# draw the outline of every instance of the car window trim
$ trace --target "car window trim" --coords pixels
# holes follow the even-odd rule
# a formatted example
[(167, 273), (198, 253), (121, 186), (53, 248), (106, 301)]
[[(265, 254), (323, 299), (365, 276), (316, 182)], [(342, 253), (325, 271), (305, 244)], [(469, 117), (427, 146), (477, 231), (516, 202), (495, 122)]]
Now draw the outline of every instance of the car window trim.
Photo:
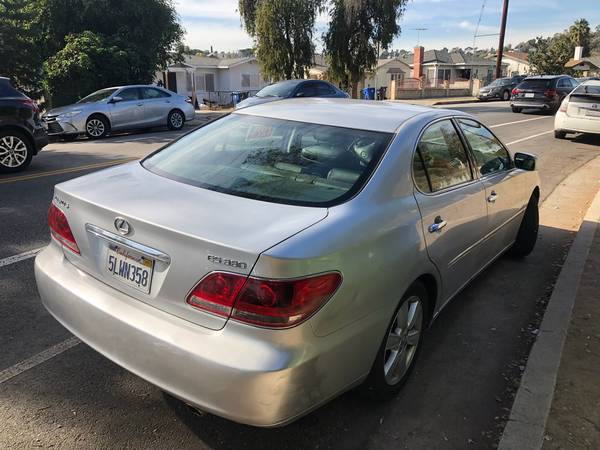
[[(463, 188), (469, 185), (479, 182), (479, 178), (475, 176), (476, 174), (472, 166), (471, 158), (468, 149), (463, 146), (471, 169), (471, 175), (472, 179), (437, 191), (424, 192), (420, 189), (419, 189), (414, 177), (413, 161), (415, 152), (418, 151), (418, 145), (422, 136), (427, 128), (437, 122), (445, 120), (450, 120), (456, 131), (456, 126), (453, 120), (455, 116), (446, 116), (437, 118), (427, 123), (420, 131), (411, 154), (411, 169), (410, 173), (414, 188), (420, 193), (424, 195), (431, 196), (442, 194), (458, 189)], [(426, 176), (427, 176), (430, 189), (432, 188), (427, 170), (425, 168)], [(457, 132), (462, 143), (462, 138), (459, 129)], [(423, 162), (422, 157), (419, 151), (419, 156)]]
[(454, 116), (453, 119), (455, 119), (461, 135), (465, 141), (468, 147), (470, 155), (472, 159), (474, 164), (475, 169), (477, 162), (475, 158), (473, 150), (465, 135), (460, 127), (459, 120), (462, 119), (467, 120), (471, 120), (477, 123), (489, 131), (489, 132), (506, 152), (508, 155), (510, 163), (509, 169), (504, 170), (482, 175), (478, 170), (474, 170), (477, 179), (481, 180), (489, 178), (500, 173), (509, 173), (515, 169), (513, 158), (510, 152), (499, 138), (484, 124), (478, 120), (468, 117), (458, 116)]

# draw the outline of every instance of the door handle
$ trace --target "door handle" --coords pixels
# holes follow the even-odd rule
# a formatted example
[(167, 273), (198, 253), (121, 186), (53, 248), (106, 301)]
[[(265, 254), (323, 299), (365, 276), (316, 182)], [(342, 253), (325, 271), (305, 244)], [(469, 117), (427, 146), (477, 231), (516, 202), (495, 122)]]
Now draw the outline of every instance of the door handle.
[(447, 222), (440, 217), (442, 216), (438, 216), (434, 219), (434, 223), (429, 226), (427, 230), (431, 233), (434, 233), (439, 231), (447, 225)]
[(487, 197), (487, 201), (490, 203), (495, 203), (499, 196), (495, 191), (492, 191), (490, 195)]

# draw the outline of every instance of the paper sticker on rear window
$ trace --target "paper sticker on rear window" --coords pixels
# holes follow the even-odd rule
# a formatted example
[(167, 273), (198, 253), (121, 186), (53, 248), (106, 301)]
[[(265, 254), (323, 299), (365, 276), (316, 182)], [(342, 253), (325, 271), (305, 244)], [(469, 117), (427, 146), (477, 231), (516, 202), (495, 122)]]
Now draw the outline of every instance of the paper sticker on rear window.
[(246, 141), (268, 138), (273, 136), (273, 127), (269, 126), (261, 125), (252, 125), (247, 132)]

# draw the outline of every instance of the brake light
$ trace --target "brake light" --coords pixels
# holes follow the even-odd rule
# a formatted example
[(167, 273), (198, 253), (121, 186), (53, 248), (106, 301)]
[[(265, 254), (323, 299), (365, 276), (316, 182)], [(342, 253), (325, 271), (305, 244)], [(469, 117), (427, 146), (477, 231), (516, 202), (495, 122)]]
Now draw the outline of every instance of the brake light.
[(62, 211), (52, 203), (48, 212), (48, 222), (52, 237), (64, 247), (77, 254), (80, 254), (79, 249), (66, 217)]
[(521, 90), (517, 88), (513, 88), (511, 94), (514, 96), (520, 93), (521, 91)]
[(29, 108), (33, 111), (35, 112), (39, 112), (39, 108), (37, 104), (32, 100), (29, 98), (22, 98), (24, 99), (19, 99), (18, 101)]
[(335, 272), (298, 279), (284, 280), (262, 279), (227, 273), (215, 272), (204, 278), (193, 290), (187, 298), (187, 303), (197, 308), (225, 317), (230, 317), (235, 320), (259, 326), (274, 328), (284, 328), (296, 325), (307, 319), (319, 309), (334, 293), (340, 285), (342, 278), (340, 274)]
[(557, 93), (555, 89), (548, 89), (544, 91), (544, 95), (549, 98), (554, 98)]
[(566, 97), (561, 104), (559, 108), (559, 111), (562, 112), (567, 112), (568, 104), (569, 97)]

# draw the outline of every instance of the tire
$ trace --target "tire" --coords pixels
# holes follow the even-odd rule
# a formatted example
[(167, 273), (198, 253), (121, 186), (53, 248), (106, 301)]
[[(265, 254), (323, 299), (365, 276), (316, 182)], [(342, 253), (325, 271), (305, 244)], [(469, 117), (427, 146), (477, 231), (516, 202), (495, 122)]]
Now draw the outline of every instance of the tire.
[[(415, 282), (407, 291), (395, 310), (390, 323), (387, 328), (369, 375), (363, 386), (369, 394), (381, 399), (390, 398), (401, 389), (409, 377), (419, 356), (425, 327), (428, 308), (428, 298), (427, 291), (421, 282)], [(400, 325), (404, 316), (409, 325), (405, 328)], [(410, 314), (412, 310), (413, 321), (411, 326)], [(394, 370), (394, 362), (396, 362), (396, 370)], [(399, 337), (392, 338), (392, 334)], [(395, 346), (390, 349), (391, 344)]]
[(110, 128), (110, 125), (108, 121), (105, 117), (98, 115), (93, 115), (87, 119), (86, 124), (86, 134), (88, 138), (93, 139), (99, 139), (103, 138), (107, 136)]
[(30, 165), (34, 152), (34, 148), (32, 143), (25, 134), (19, 131), (8, 130), (6, 131), (0, 131), (0, 173), (14, 173), (24, 170)]
[(521, 108), (512, 106), (511, 108), (513, 113), (519, 113), (523, 110)]
[(502, 94), (501, 100), (506, 101), (510, 100), (510, 96), (511, 96), (509, 91), (507, 90), (505, 90)]
[(567, 134), (565, 131), (559, 130), (555, 130), (554, 133), (554, 137), (557, 139), (565, 139)]
[(185, 121), (185, 117), (182, 111), (178, 110), (173, 110), (169, 112), (167, 119), (167, 125), (170, 130), (180, 130), (183, 128)]
[(533, 250), (536, 244), (538, 234), (539, 224), (538, 196), (534, 193), (530, 198), (516, 238), (515, 242), (508, 252), (509, 256), (520, 257), (524, 257), (530, 254)]

